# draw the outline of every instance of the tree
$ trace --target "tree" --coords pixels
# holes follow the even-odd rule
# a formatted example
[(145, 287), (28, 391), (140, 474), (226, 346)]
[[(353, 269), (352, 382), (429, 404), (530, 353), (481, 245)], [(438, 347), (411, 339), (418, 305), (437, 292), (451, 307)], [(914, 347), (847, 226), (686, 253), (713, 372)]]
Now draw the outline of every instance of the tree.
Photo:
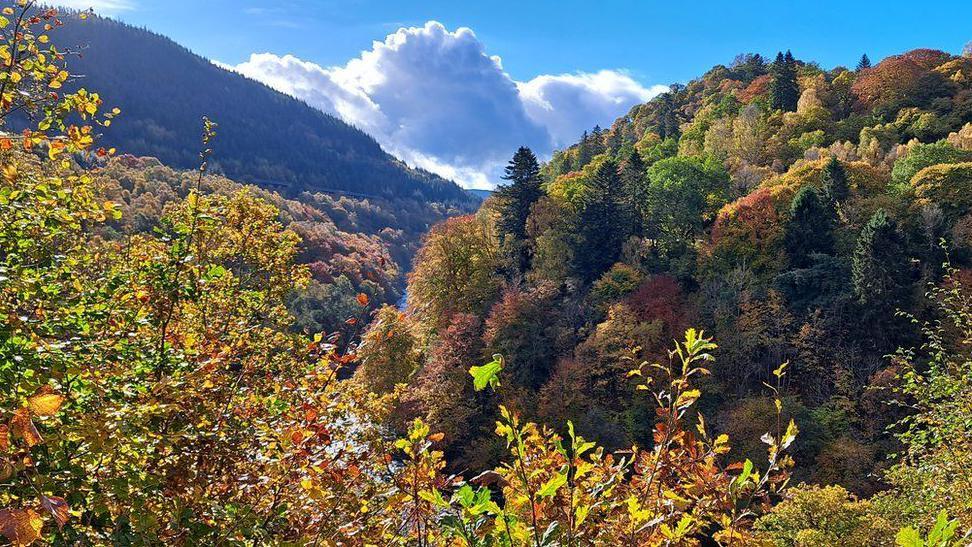
[(835, 156), (831, 156), (822, 173), (822, 188), (825, 198), (829, 201), (830, 205), (835, 207), (839, 204), (846, 200), (849, 194), (849, 184), (846, 171), (841, 163)]
[(636, 218), (638, 209), (643, 204), (646, 197), (646, 167), (640, 153), (632, 148), (619, 165), (619, 174), (621, 181), (622, 200), (625, 208), (625, 214), (636, 221), (641, 220)]
[(910, 284), (910, 266), (907, 256), (904, 238), (898, 230), (896, 224), (883, 209), (873, 215), (860, 233), (853, 255), (852, 274), (854, 293), (859, 302), (865, 305), (886, 310), (893, 310), (900, 305), (902, 299)]
[(715, 214), (724, 202), (729, 177), (721, 163), (711, 159), (678, 156), (657, 161), (648, 171), (648, 184), (646, 206), (643, 212), (648, 237), (655, 239), (661, 251), (669, 255), (675, 255), (693, 245), (708, 224), (715, 218)]
[(527, 236), (526, 224), (533, 204), (544, 194), (541, 185), (540, 166), (534, 153), (528, 147), (520, 147), (516, 152), (505, 169), (505, 173), (502, 178), (511, 183), (498, 187), (497, 196), (499, 217), (497, 227), (501, 242), (510, 244), (516, 265), (519, 270), (526, 270), (529, 262), (528, 247), (523, 243)]
[(791, 201), (790, 217), (786, 227), (784, 241), (791, 268), (804, 268), (810, 266), (812, 254), (832, 254), (834, 249), (834, 239), (833, 232), (835, 221), (834, 209), (824, 202), (817, 190), (809, 186), (804, 186)]
[(786, 54), (778, 53), (776, 60), (772, 66), (773, 81), (771, 88), (771, 107), (788, 112), (796, 110), (800, 96), (800, 90), (797, 80), (796, 63), (791, 53), (788, 49)]
[(856, 72), (860, 72), (867, 69), (871, 67), (871, 62), (867, 54), (863, 54), (858, 63), (856, 67)]
[(575, 222), (575, 250), (574, 254), (576, 273), (587, 282), (595, 279), (616, 262), (621, 253), (622, 246), (631, 233), (631, 219), (626, 213), (621, 190), (622, 186), (617, 164), (613, 159), (606, 159), (595, 171), (589, 183)]

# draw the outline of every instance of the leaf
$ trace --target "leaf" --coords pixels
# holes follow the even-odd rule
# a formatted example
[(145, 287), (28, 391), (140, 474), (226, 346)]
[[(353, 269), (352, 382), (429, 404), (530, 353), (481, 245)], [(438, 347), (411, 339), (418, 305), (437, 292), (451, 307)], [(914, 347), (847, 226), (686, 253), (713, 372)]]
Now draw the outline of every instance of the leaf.
[(35, 426), (31, 420), (28, 408), (21, 408), (16, 411), (10, 421), (9, 425), (14, 437), (19, 438), (24, 440), (28, 447), (32, 447), (43, 442), (43, 440)]
[(924, 547), (924, 543), (918, 531), (910, 527), (907, 527), (900, 530), (896, 536), (895, 540), (898, 547)]
[(51, 416), (57, 413), (64, 401), (65, 397), (54, 392), (50, 386), (44, 386), (34, 395), (28, 398), (27, 405), (31, 412), (37, 416)]
[(701, 395), (700, 390), (694, 389), (683, 392), (680, 394), (676, 402), (676, 406), (680, 408), (691, 406)]
[(362, 293), (359, 293), (356, 297), (357, 302), (360, 306), (364, 307), (369, 305), (369, 298), (366, 294)]
[(43, 527), (43, 520), (39, 514), (32, 509), (5, 509), (0, 511), (0, 534), (7, 538), (14, 545), (22, 546), (29, 545), (41, 538), (41, 531)]
[(498, 374), (503, 368), (503, 358), (500, 354), (495, 354), (492, 361), (482, 366), (475, 366), (470, 368), (469, 372), (474, 381), (474, 387), (476, 391), (481, 391), (488, 386), (495, 388), (499, 385)]
[(541, 498), (554, 496), (561, 487), (567, 483), (567, 477), (565, 474), (557, 473), (554, 477), (547, 481), (540, 489), (537, 494)]
[(42, 496), (42, 507), (50, 513), (60, 529), (68, 522), (70, 515), (68, 505), (64, 498), (53, 496)]

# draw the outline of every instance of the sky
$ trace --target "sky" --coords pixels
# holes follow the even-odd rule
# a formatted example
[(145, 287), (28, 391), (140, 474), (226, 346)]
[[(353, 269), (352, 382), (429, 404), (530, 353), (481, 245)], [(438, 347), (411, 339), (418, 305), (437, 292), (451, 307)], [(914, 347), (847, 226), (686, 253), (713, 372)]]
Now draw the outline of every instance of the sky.
[(684, 83), (716, 64), (729, 64), (738, 53), (755, 52), (771, 57), (779, 50), (791, 49), (798, 59), (818, 61), (825, 68), (855, 65), (863, 52), (875, 60), (921, 46), (959, 53), (972, 36), (972, 0), (917, 3), (912, 0), (771, 2), (756, 0), (678, 2), (646, 0), (555, 1), (432, 0), (54, 0), (69, 7), (86, 8), (164, 34), (197, 53), (338, 116), (374, 135), (385, 149), (410, 163), (453, 179), (467, 187), (495, 186), (504, 164), (518, 145), (528, 145), (543, 159), (596, 124), (608, 127), (615, 118), (676, 82)]

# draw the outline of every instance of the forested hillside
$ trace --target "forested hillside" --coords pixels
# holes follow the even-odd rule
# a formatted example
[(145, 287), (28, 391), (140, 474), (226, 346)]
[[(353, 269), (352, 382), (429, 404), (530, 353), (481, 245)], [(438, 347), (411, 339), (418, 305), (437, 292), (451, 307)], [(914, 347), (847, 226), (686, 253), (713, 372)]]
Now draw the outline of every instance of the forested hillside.
[[(370, 307), (388, 293), (398, 235), (422, 224), (396, 207), (396, 224), (371, 237), (361, 223), (384, 222), (385, 202), (335, 200), (316, 193), (282, 197), (211, 173), (227, 129), (204, 117), (185, 147), (197, 150), (193, 172), (101, 147), (97, 134), (124, 123), (124, 114), (91, 89), (65, 93), (71, 57), (51, 45), (64, 28), (57, 12), (25, 0), (8, 0), (0, 13), (0, 512), (0, 536), (13, 545), (257, 545), (541, 547), (590, 545), (960, 547), (972, 537), (972, 278), (972, 121), (966, 110), (970, 59), (921, 50), (856, 68), (825, 71), (781, 53), (772, 65), (750, 55), (643, 105), (605, 131), (596, 130), (543, 167), (526, 147), (515, 152), (503, 187), (475, 214), (445, 219), (426, 236), (409, 279), (407, 309)], [(347, 283), (354, 300), (311, 294), (315, 282), (324, 288)], [(25, 114), (32, 126), (12, 133), (9, 117)]]
[(211, 161), (211, 169), (235, 180), (259, 185), (292, 195), (302, 191), (339, 190), (368, 197), (407, 198), (464, 205), (476, 202), (454, 183), (422, 170), (412, 169), (383, 151), (372, 137), (340, 120), (237, 74), (223, 69), (162, 36), (108, 19), (90, 15), (83, 22), (71, 16), (75, 23), (66, 26), (51, 39), (63, 49), (81, 51), (81, 55), (69, 58), (69, 67), (76, 78), (65, 85), (68, 90), (80, 87), (101, 90), (105, 102), (124, 111), (125, 122), (102, 128), (101, 144), (136, 155), (156, 157), (169, 166), (182, 169), (193, 168), (196, 162), (195, 138), (199, 119), (205, 115), (219, 121), (223, 137)]

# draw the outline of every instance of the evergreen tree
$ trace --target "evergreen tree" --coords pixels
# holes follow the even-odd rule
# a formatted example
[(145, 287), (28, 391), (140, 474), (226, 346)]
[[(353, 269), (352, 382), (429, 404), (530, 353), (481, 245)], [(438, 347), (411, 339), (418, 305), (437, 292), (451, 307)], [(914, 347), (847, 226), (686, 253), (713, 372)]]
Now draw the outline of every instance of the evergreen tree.
[(863, 54), (858, 63), (856, 69), (859, 72), (863, 70), (867, 69), (871, 67), (871, 62), (867, 54)]
[(880, 308), (885, 311), (897, 309), (910, 284), (910, 272), (904, 239), (898, 230), (896, 224), (883, 209), (873, 215), (859, 235), (853, 256), (852, 273), (854, 293), (859, 302), (870, 307)]
[(499, 203), (500, 218), (498, 222), (498, 228), (502, 237), (516, 240), (522, 240), (526, 238), (526, 224), (532, 204), (542, 196), (540, 169), (539, 163), (533, 152), (528, 147), (520, 147), (516, 152), (506, 167), (503, 179), (510, 182), (506, 185), (500, 186), (496, 193)]
[(846, 200), (849, 194), (849, 184), (846, 172), (842, 164), (835, 156), (831, 156), (830, 160), (826, 165), (822, 177), (822, 186), (824, 195), (833, 207)]
[(636, 213), (643, 207), (647, 198), (647, 168), (640, 154), (632, 147), (619, 166), (619, 175), (621, 183), (622, 203), (625, 208), (625, 214), (632, 218), (632, 223), (641, 224), (635, 221), (642, 215)]
[(834, 209), (826, 204), (817, 190), (809, 186), (805, 186), (797, 194), (791, 203), (789, 223), (786, 225), (784, 243), (792, 268), (806, 268), (811, 266), (813, 254), (832, 254), (834, 250), (834, 242), (833, 229), (835, 224)]
[(574, 170), (579, 170), (581, 169), (590, 162), (594, 154), (591, 148), (591, 138), (587, 131), (585, 130), (578, 146), (578, 150)]
[(789, 49), (785, 54), (779, 52), (772, 68), (773, 80), (771, 92), (772, 107), (785, 111), (795, 111), (799, 100), (800, 93), (796, 71), (796, 63)]
[(624, 243), (630, 234), (630, 220), (626, 218), (622, 201), (621, 181), (619, 176), (617, 162), (609, 159), (599, 166), (591, 180), (582, 206), (575, 220), (575, 264), (577, 275), (586, 281), (590, 281), (598, 277), (618, 260)]
[(669, 138), (678, 139), (680, 136), (680, 130), (677, 115), (677, 94), (681, 87), (677, 84), (673, 84), (668, 92), (660, 95), (660, 106), (658, 128), (658, 134), (662, 140)]

